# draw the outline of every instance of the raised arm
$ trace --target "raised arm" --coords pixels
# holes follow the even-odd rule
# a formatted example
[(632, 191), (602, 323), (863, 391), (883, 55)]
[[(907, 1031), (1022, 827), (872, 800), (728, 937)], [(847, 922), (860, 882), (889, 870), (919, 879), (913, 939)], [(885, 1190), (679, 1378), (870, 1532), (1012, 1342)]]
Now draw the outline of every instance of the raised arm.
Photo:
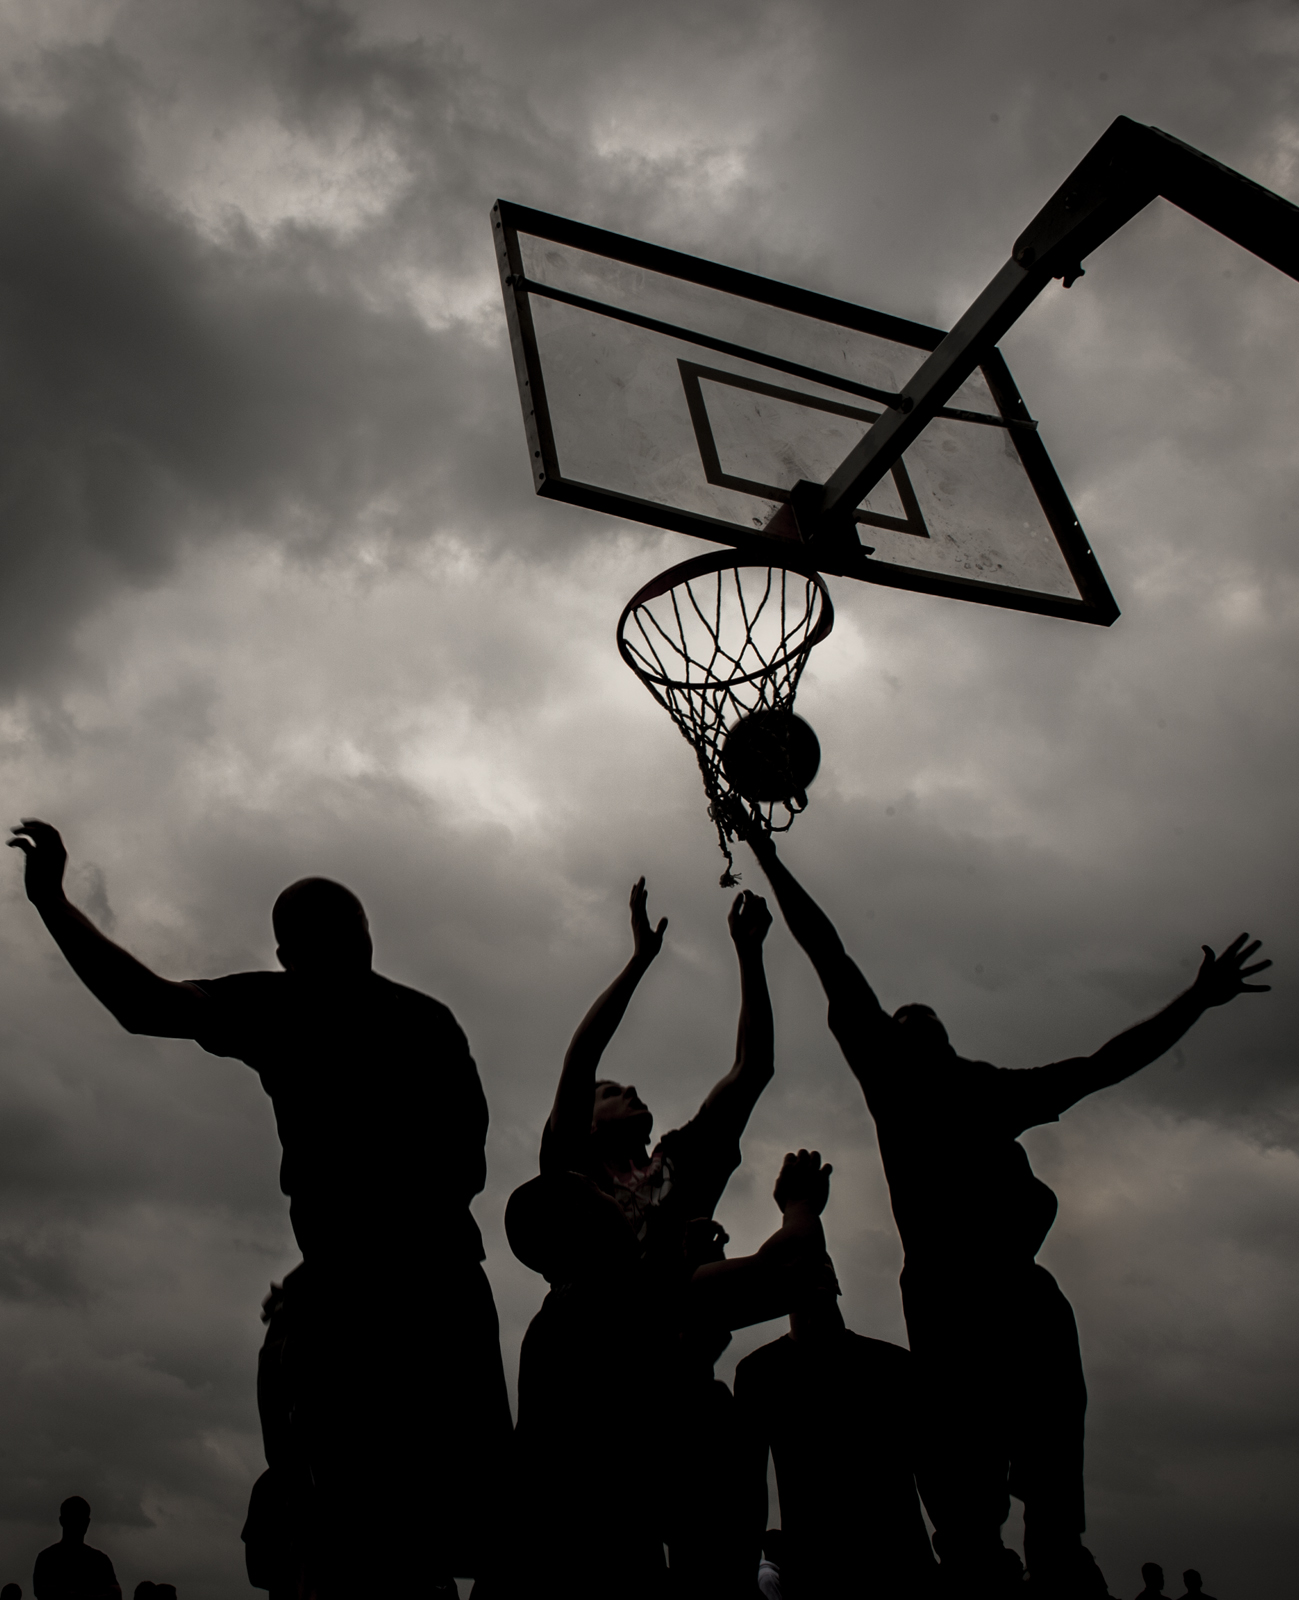
[(647, 916), (647, 893), (643, 876), (632, 888), (630, 899), (633, 951), (632, 957), (610, 986), (597, 998), (576, 1029), (565, 1057), (554, 1104), (548, 1123), (549, 1134), (565, 1149), (580, 1146), (590, 1130), (596, 1073), (604, 1052), (620, 1024), (639, 981), (660, 952), (668, 920), (664, 916), (654, 929)]
[(846, 951), (831, 920), (779, 859), (771, 836), (755, 826), (748, 831), (747, 840), (769, 880), (792, 935), (808, 955), (831, 1005), (832, 1016), (837, 1007), (845, 1007), (862, 1023), (888, 1018), (865, 977)]
[(68, 855), (56, 828), (35, 819), (25, 819), (7, 843), (25, 853), (25, 890), (64, 956), (83, 983), (129, 1032), (167, 1037), (194, 1038), (200, 1032), (209, 1002), (203, 992), (191, 985), (164, 980), (108, 938), (68, 901), (61, 885)]
[(1061, 1109), (1093, 1091), (1119, 1083), (1162, 1056), (1208, 1009), (1226, 1004), (1242, 993), (1268, 992), (1270, 985), (1249, 983), (1244, 980), (1272, 966), (1270, 959), (1249, 964), (1261, 945), (1243, 932), (1218, 956), (1205, 944), (1202, 963), (1193, 984), (1160, 1012), (1111, 1039), (1090, 1057), (1077, 1058), (1043, 1070), (1057, 1076), (1062, 1087)]
[[(782, 1224), (752, 1256), (713, 1260), (696, 1267), (690, 1279), (687, 1304), (693, 1314), (735, 1328), (787, 1314), (794, 1298), (821, 1269), (827, 1251), (821, 1216), (827, 1202), (832, 1166), (821, 1163), (819, 1152), (802, 1150), (785, 1156), (773, 1193), (782, 1214)], [(727, 1237), (718, 1229), (723, 1244)]]
[(739, 1138), (763, 1089), (774, 1077), (774, 1022), (763, 957), (763, 943), (773, 921), (764, 899), (746, 890), (736, 897), (728, 916), (728, 927), (738, 955), (741, 984), (741, 1006), (738, 1023), (735, 1060), (730, 1070), (711, 1090), (704, 1104), (715, 1111), (729, 1124), (728, 1131)]

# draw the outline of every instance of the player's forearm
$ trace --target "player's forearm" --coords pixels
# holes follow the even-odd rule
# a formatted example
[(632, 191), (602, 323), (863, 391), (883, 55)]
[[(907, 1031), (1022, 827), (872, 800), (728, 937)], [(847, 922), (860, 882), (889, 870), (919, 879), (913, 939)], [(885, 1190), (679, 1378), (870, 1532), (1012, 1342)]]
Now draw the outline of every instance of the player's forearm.
[(83, 913), (61, 895), (42, 899), (36, 907), (53, 939), (78, 977), (124, 1028), (134, 1032), (161, 1034), (176, 1033), (184, 1037), (183, 1016), (186, 1007), (178, 1002), (175, 992), (180, 986), (165, 981), (101, 932)]
[(774, 892), (791, 933), (808, 955), (830, 1002), (849, 1001), (859, 1012), (863, 1006), (879, 1009), (878, 1001), (866, 980), (847, 953), (832, 921), (780, 860), (770, 839), (765, 837), (756, 843), (750, 841)]
[(779, 858), (771, 839), (764, 837), (753, 848), (774, 892), (791, 933), (811, 958), (819, 974), (824, 964), (833, 966), (846, 952), (832, 922)]
[(561, 1136), (567, 1133), (584, 1134), (590, 1125), (592, 1098), (596, 1074), (604, 1052), (620, 1025), (632, 996), (650, 963), (634, 955), (615, 980), (595, 1001), (576, 1030), (565, 1057), (550, 1122), (553, 1132)]
[(1179, 996), (1159, 1013), (1114, 1038), (1087, 1060), (1093, 1088), (1101, 1088), (1120, 1082), (1156, 1060), (1176, 1044), (1202, 1015), (1205, 1007), (1193, 986)]
[(741, 987), (741, 1007), (737, 1030), (736, 1057), (735, 1065), (737, 1074), (748, 1080), (761, 1079), (765, 1082), (774, 1075), (774, 1019), (762, 953), (760, 949), (740, 956)]
[(818, 1260), (825, 1254), (825, 1237), (820, 1213), (807, 1201), (794, 1201), (786, 1205), (781, 1228), (767, 1239), (759, 1249), (755, 1258), (770, 1267), (790, 1264), (795, 1261)]

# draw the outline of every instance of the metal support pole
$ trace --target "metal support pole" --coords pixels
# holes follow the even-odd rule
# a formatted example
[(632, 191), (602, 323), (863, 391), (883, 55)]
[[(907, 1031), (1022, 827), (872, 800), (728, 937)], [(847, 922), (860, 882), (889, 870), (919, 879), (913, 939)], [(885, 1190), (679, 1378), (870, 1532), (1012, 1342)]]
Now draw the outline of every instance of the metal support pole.
[(1062, 278), (1066, 287), (1082, 274), (1082, 260), (1160, 194), (1295, 279), (1299, 279), (1299, 208), (1169, 135), (1120, 116), (1018, 238), (1012, 256), (830, 478), (818, 498), (806, 490), (796, 514), (803, 537), (815, 545), (821, 524), (836, 547), (843, 548), (844, 520), (891, 468), (1054, 276)]

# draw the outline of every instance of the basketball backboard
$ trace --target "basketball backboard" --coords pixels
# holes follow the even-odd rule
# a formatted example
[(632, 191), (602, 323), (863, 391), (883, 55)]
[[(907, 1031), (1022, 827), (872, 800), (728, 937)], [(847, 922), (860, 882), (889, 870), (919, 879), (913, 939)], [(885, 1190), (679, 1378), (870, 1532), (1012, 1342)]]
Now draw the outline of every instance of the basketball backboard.
[[(806, 561), (791, 500), (797, 485), (824, 485), (944, 338), (943, 331), (500, 200), (493, 222), (536, 492), (545, 496), (732, 546), (777, 563), (793, 541)], [(851, 546), (817, 553), (817, 568), (887, 585), (1108, 625), (1119, 613), (1004, 359), (993, 349), (857, 507)]]

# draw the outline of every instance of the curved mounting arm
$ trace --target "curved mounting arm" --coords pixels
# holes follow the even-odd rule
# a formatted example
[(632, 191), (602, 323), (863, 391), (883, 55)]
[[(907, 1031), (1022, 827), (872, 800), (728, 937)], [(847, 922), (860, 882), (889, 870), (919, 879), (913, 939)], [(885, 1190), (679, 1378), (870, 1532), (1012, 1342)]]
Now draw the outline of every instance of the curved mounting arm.
[(1061, 276), (1067, 288), (1083, 272), (1081, 260), (1160, 195), (1291, 276), (1299, 280), (1299, 207), (1162, 131), (1119, 117), (1021, 234), (1007, 263), (904, 387), (895, 405), (884, 412), (823, 486), (818, 507), (806, 503), (811, 485), (803, 487), (805, 502), (799, 517), (800, 531), (820, 525), (832, 533), (877, 484), (1050, 281)]

